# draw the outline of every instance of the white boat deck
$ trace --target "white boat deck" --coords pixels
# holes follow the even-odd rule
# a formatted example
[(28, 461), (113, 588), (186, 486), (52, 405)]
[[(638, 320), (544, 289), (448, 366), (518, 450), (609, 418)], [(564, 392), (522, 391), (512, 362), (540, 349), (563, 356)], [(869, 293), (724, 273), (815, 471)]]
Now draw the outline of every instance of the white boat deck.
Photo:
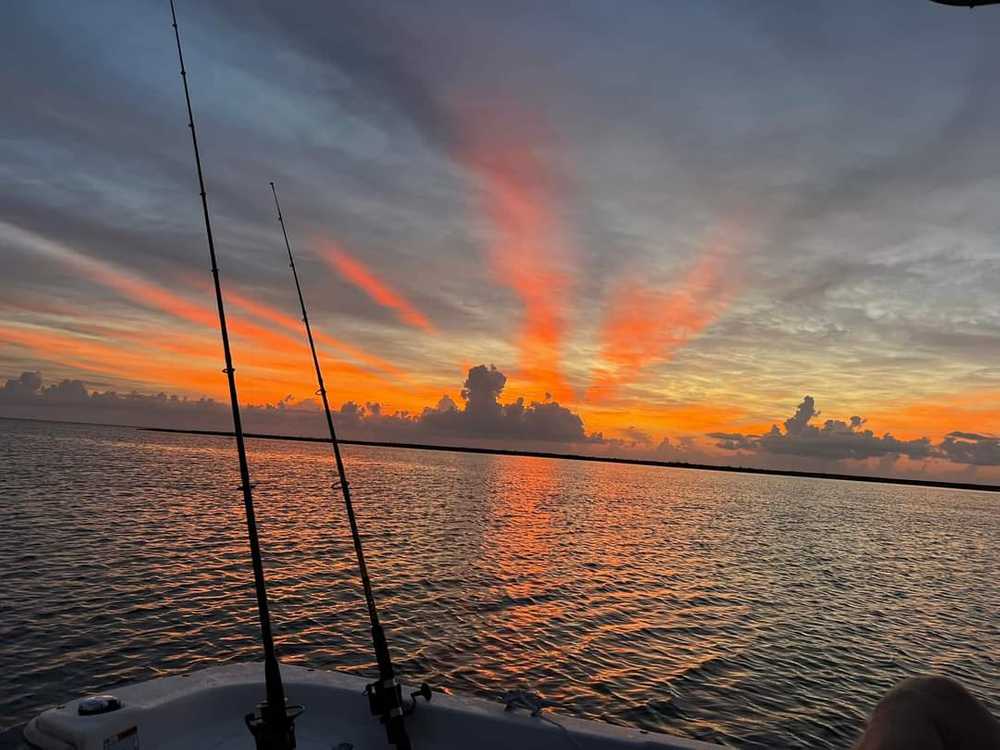
[[(243, 718), (263, 697), (263, 670), (260, 664), (236, 664), (205, 669), (188, 675), (166, 677), (122, 687), (112, 692), (124, 704), (119, 710), (95, 716), (79, 716), (77, 699), (42, 713), (24, 728), (25, 739), (43, 750), (159, 750), (246, 750), (254, 745)], [(504, 704), (468, 697), (435, 693), (431, 702), (419, 699), (415, 712), (406, 720), (414, 750), (466, 748), (475, 743), (476, 750), (572, 748), (578, 750), (630, 748), (673, 748), (679, 750), (707, 750), (717, 746), (690, 740), (562, 716), (546, 709), (538, 717), (523, 709), (506, 712)], [(306, 750), (361, 750), (389, 748), (383, 726), (369, 712), (368, 699), (362, 692), (367, 681), (357, 676), (285, 665), (281, 668), (289, 703), (305, 705), (305, 713), (295, 722), (297, 747)]]

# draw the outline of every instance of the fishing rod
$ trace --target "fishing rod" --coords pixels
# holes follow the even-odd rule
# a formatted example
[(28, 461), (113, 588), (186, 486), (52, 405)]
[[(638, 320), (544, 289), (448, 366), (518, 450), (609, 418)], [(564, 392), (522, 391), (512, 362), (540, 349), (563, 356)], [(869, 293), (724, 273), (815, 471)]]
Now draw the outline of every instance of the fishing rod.
[(321, 368), (291, 247), (289, 241), (274, 182), (270, 184), (299, 301), (304, 325), (315, 370), (319, 393), (323, 406), (339, 480), (331, 487), (342, 492), (370, 621), (372, 639), (379, 671), (379, 680), (366, 687), (372, 713), (385, 724), (389, 742), (402, 750), (410, 750), (411, 745), (403, 719), (415, 706), (415, 696), (419, 694), (430, 700), (430, 688), (425, 684), (414, 695), (414, 703), (408, 708), (404, 706), (401, 687), (396, 677), (384, 631), (381, 625), (365, 560), (362, 542), (353, 506), (350, 489), (330, 408)]
[(294, 720), (303, 710), (301, 706), (286, 706), (285, 692), (274, 647), (268, 602), (250, 478), (223, 298), (204, 180), (174, 3), (170, 0), (171, 14), (194, 154), (214, 285), (225, 364), (234, 427), (245, 512), (264, 655), (265, 673), (266, 701), (258, 704), (256, 712), (245, 715), (245, 722), (255, 738), (257, 750), (291, 750), (295, 749)]

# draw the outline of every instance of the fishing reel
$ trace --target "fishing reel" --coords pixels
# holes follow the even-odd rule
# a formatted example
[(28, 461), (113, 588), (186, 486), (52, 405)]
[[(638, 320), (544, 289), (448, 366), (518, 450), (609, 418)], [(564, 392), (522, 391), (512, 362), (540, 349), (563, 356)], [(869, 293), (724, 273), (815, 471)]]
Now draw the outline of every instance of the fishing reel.
[(432, 691), (428, 683), (422, 683), (420, 689), (412, 692), (409, 704), (403, 702), (402, 685), (393, 677), (368, 684), (364, 692), (368, 696), (371, 713), (379, 718), (386, 727), (389, 742), (402, 750), (409, 750), (410, 744), (402, 720), (415, 710), (418, 696), (429, 702), (432, 697)]
[(433, 696), (431, 688), (426, 682), (421, 684), (419, 689), (411, 692), (409, 703), (404, 704), (402, 694), (402, 687), (394, 677), (386, 680), (371, 683), (366, 686), (364, 693), (368, 696), (371, 713), (380, 717), (384, 721), (386, 716), (407, 716), (413, 713), (417, 705), (417, 698), (422, 697), (429, 703)]
[(258, 704), (255, 712), (245, 715), (245, 724), (254, 737), (257, 750), (293, 750), (296, 746), (294, 723), (295, 719), (304, 712), (304, 707), (300, 705), (287, 705), (274, 708), (265, 700)]
[(430, 702), (432, 698), (432, 692), (430, 686), (425, 682), (423, 682), (418, 690), (411, 692), (411, 701), (406, 710), (406, 715), (413, 713), (417, 705), (417, 697), (423, 697), (428, 702)]
[(395, 678), (391, 677), (368, 684), (365, 688), (365, 693), (368, 697), (370, 709), (372, 714), (380, 717), (381, 721), (385, 722), (390, 718), (397, 716), (401, 717), (405, 715), (401, 686)]

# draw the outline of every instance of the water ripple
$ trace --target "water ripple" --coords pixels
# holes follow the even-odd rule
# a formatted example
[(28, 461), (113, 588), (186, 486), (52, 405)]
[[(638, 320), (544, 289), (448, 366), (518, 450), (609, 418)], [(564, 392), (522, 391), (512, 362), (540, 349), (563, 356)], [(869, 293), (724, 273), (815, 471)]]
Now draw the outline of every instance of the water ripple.
[[(933, 670), (956, 676), (996, 712), (1000, 706), (1000, 610), (997, 590), (1000, 519), (995, 496), (970, 492), (499, 457), (351, 448), (346, 453), (378, 598), (397, 662), (409, 680), (494, 697), (516, 687), (539, 691), (572, 714), (745, 747), (847, 748), (880, 694), (904, 675)], [(218, 663), (258, 658), (255, 612), (241, 499), (231, 445), (224, 439), (141, 433), (132, 430), (0, 420), (0, 644), (0, 726), (23, 721), (44, 707), (84, 692)], [(342, 507), (330, 499), (331, 464), (322, 446), (250, 441), (259, 520), (279, 649), (284, 661), (370, 674), (373, 668), (363, 603)]]

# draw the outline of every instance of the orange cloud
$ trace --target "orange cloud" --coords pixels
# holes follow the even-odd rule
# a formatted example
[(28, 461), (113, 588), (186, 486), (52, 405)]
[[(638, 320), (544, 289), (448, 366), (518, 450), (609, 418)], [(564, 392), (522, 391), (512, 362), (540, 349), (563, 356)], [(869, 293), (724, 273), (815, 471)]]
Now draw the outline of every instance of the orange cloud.
[[(70, 248), (34, 234), (17, 229), (19, 234), (28, 238), (32, 245), (80, 272), (86, 277), (147, 308), (157, 310), (215, 331), (218, 326), (218, 314), (215, 305), (196, 303), (134, 274), (122, 271), (106, 262), (91, 258)], [(251, 344), (253, 349), (267, 348), (270, 356), (288, 363), (299, 363), (305, 354), (305, 339), (300, 335), (292, 336), (274, 331), (230, 313), (227, 317), (228, 326), (234, 338), (240, 338)], [(292, 326), (297, 331), (301, 330), (297, 321), (259, 303), (253, 303), (241, 298), (242, 302), (252, 304), (254, 314), (285, 327)], [(347, 363), (337, 362), (334, 366), (337, 370), (356, 376), (364, 371)], [(224, 299), (229, 299), (231, 295), (227, 292)], [(324, 336), (329, 341), (335, 340)]]
[(612, 294), (600, 334), (601, 342), (600, 363), (588, 394), (588, 399), (599, 401), (612, 397), (617, 388), (640, 377), (643, 369), (654, 363), (669, 360), (677, 350), (716, 320), (728, 304), (734, 290), (727, 272), (730, 260), (725, 248), (717, 247), (706, 251), (689, 271), (670, 289), (659, 289), (634, 279), (621, 282)]
[(522, 301), (523, 313), (518, 340), (520, 362), (517, 377), (564, 400), (574, 398), (562, 371), (562, 345), (567, 326), (565, 308), (572, 280), (565, 269), (568, 252), (563, 242), (553, 197), (554, 180), (527, 140), (513, 135), (513, 130), (505, 130), (503, 140), (494, 135), (484, 138), (476, 138), (480, 129), (470, 120), (470, 147), (459, 155), (479, 184), (481, 204), (496, 233), (489, 250), (490, 266), (496, 280), (512, 289)]
[[(212, 330), (217, 330), (219, 323), (216, 307), (192, 302), (155, 284), (126, 273), (102, 268), (93, 278), (137, 303)], [(283, 356), (299, 356), (305, 345), (302, 340), (275, 332), (250, 321), (227, 313), (227, 324), (234, 337), (240, 337), (252, 342), (256, 346), (267, 346), (276, 354)]]
[[(210, 395), (224, 400), (227, 390), (221, 368), (221, 343), (208, 334), (195, 336), (159, 327), (155, 330), (108, 331), (98, 336), (37, 327), (0, 326), (0, 342), (27, 348), (40, 358), (89, 373), (97, 373), (159, 388), (180, 389), (191, 395)], [(248, 403), (276, 402), (290, 393), (297, 398), (311, 397), (314, 389), (311, 374), (302, 357), (284, 360), (271, 349), (242, 342), (236, 362), (240, 399)], [(325, 366), (325, 371), (351, 385), (348, 397), (355, 398), (369, 394), (379, 383), (376, 377), (351, 365), (335, 363)]]
[[(0, 342), (28, 349), (40, 359), (76, 369), (83, 374), (98, 374), (157, 388), (179, 389), (191, 395), (210, 395), (223, 400), (226, 396), (225, 379), (221, 372), (222, 349), (215, 330), (208, 328), (198, 331), (158, 324), (154, 327), (131, 327), (127, 330), (88, 324), (74, 325), (73, 331), (36, 326), (8, 325), (0, 326)], [(297, 398), (311, 398), (314, 390), (313, 377), (304, 346), (291, 356), (283, 349), (275, 350), (265, 342), (233, 334), (240, 397), (246, 403), (274, 402), (290, 394)], [(348, 363), (335, 360), (322, 362), (332, 394), (339, 400), (378, 401), (392, 404), (392, 408), (419, 409), (441, 396), (438, 389), (410, 383), (401, 387)]]
[[(86, 277), (149, 309), (157, 310), (198, 325), (214, 329), (218, 327), (218, 313), (214, 304), (195, 303), (135, 274), (120, 270), (111, 264), (85, 255), (67, 246), (31, 232), (9, 225), (4, 225), (4, 230), (39, 251), (76, 270)], [(276, 333), (250, 322), (236, 318), (227, 317), (232, 333), (255, 339), (258, 344), (264, 343), (284, 352), (300, 349), (302, 343), (297, 339)]]
[(394, 310), (403, 322), (427, 332), (433, 332), (434, 328), (430, 321), (399, 293), (392, 289), (384, 282), (377, 278), (367, 266), (338, 248), (326, 245), (321, 252), (323, 259), (341, 275), (362, 290), (372, 299), (381, 305)]
[[(196, 330), (163, 322), (147, 328), (130, 321), (128, 331), (75, 323), (72, 328), (90, 330), (91, 335), (47, 328), (7, 326), (0, 330), (0, 341), (30, 349), (42, 359), (82, 370), (159, 387), (174, 386), (188, 392), (224, 396), (217, 314), (214, 304), (197, 304), (161, 286), (37, 234), (0, 222), (2, 234), (79, 272), (83, 276), (145, 307), (196, 325)], [(241, 398), (249, 402), (273, 402), (292, 392), (296, 397), (313, 395), (313, 378), (300, 322), (263, 304), (226, 292), (226, 300), (256, 317), (290, 331), (279, 333), (226, 310), (232, 336)], [(401, 388), (351, 363), (323, 358), (324, 373), (330, 378), (342, 377), (332, 386), (339, 398), (356, 400), (389, 399), (395, 408), (417, 408), (440, 396), (440, 391), (408, 382)], [(317, 331), (317, 340), (330, 346), (336, 346), (374, 368), (397, 372), (391, 365)]]
[(192, 393), (222, 393), (221, 383), (211, 370), (178, 363), (191, 359), (180, 360), (175, 357), (160, 358), (152, 355), (149, 349), (132, 349), (127, 346), (109, 344), (93, 338), (38, 328), (19, 328), (7, 326), (0, 329), (0, 341), (28, 349), (41, 358), (86, 372), (96, 373), (157, 386), (184, 384), (185, 390)]
[[(305, 336), (303, 322), (275, 308), (253, 300), (241, 294), (226, 290), (225, 299), (247, 313), (280, 326), (288, 331)], [(400, 375), (401, 371), (386, 360), (369, 354), (354, 346), (326, 334), (316, 328), (315, 322), (311, 321), (314, 337), (316, 341), (341, 351), (349, 357), (388, 374)]]

